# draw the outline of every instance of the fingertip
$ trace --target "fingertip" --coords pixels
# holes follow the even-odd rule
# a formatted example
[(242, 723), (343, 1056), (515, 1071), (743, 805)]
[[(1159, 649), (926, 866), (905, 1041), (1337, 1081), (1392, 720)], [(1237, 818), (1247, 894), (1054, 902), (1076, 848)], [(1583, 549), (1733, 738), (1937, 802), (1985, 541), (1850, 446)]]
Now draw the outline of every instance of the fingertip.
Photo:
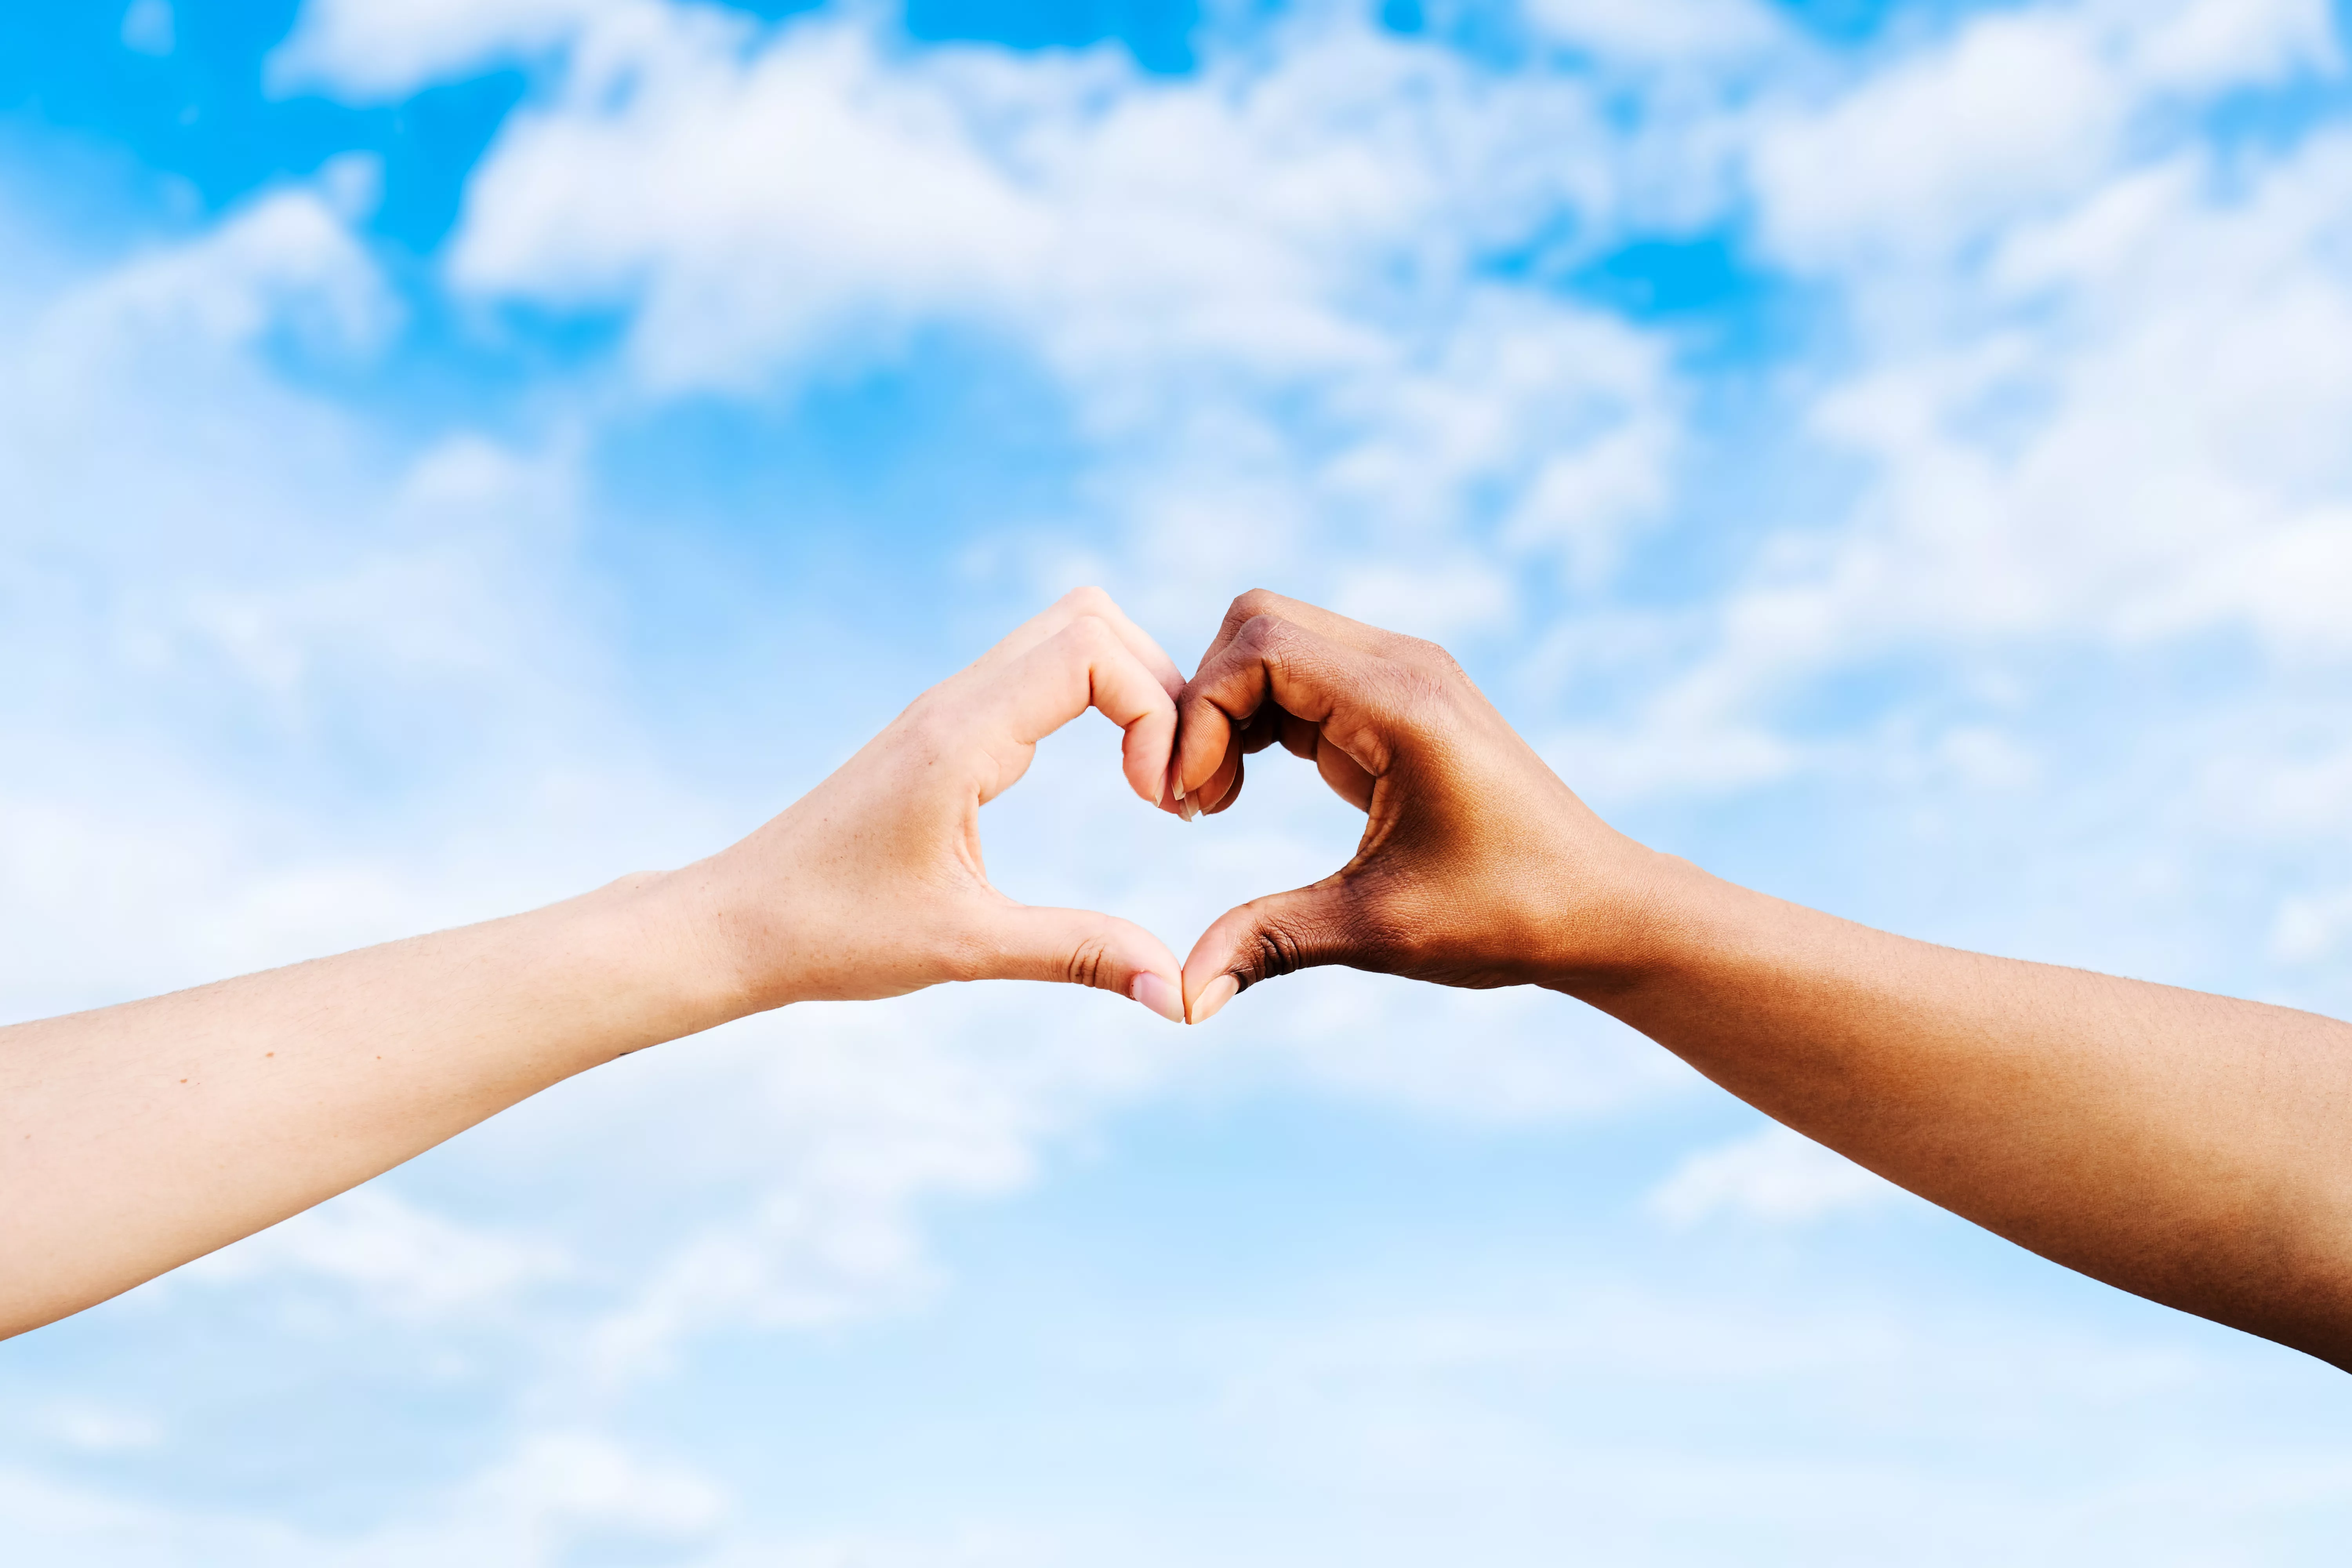
[(1213, 977), (1194, 998), (1186, 1012), (1186, 1021), (1194, 1025), (1204, 1023), (1217, 1013), (1238, 993), (1240, 986), (1237, 977), (1228, 972)]
[(1184, 992), (1184, 1005), (1188, 1022), (1200, 1023), (1230, 997), (1220, 997), (1204, 1011), (1203, 1001), (1222, 979), (1234, 980), (1235, 991), (1240, 985), (1230, 966), (1235, 945), (1233, 939), (1238, 910), (1215, 921), (1196, 942), (1182, 965), (1181, 977)]
[(1197, 808), (1189, 798), (1184, 785), (1179, 752), (1171, 753), (1169, 768), (1163, 784), (1162, 805), (1181, 820), (1189, 823), (1197, 816)]
[(1227, 809), (1238, 796), (1245, 772), (1244, 753), (1237, 748), (1229, 748), (1215, 772), (1192, 794), (1196, 815), (1213, 815)]
[(1164, 1018), (1179, 1024), (1187, 1022), (1186, 1009), (1181, 984), (1153, 972), (1147, 971), (1137, 973), (1129, 985), (1129, 997)]
[(1135, 720), (1128, 727), (1122, 742), (1122, 766), (1135, 795), (1149, 804), (1160, 805), (1168, 799), (1176, 753), (1176, 727), (1173, 708), (1165, 708)]
[(1234, 732), (1230, 719), (1212, 703), (1195, 698), (1189, 700), (1180, 696), (1176, 702), (1178, 726), (1171, 754), (1172, 784), (1179, 799), (1196, 794), (1198, 784), (1205, 784), (1221, 763)]

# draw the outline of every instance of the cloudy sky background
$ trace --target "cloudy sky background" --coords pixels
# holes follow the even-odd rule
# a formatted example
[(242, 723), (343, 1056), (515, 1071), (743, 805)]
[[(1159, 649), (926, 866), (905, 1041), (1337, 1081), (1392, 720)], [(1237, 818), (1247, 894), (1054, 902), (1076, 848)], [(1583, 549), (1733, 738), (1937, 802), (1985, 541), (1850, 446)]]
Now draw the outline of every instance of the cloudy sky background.
[[(2352, 108), (2344, 11), (2321, 0), (2106, 0), (1992, 6), (1870, 0), (1528, 0), (1515, 6), (957, 0), (739, 8), (656, 0), (142, 0), (13, 8), (0, 41), (0, 1017), (41, 1016), (521, 907), (723, 844), (818, 779), (909, 698), (1069, 585), (1099, 580), (1188, 663), (1235, 592), (1262, 584), (1444, 640), (1570, 780), (1622, 827), (1735, 879), (1916, 936), (2352, 1012)], [(1628, 1032), (1550, 995), (1456, 995), (1337, 972), (1257, 990), (1196, 1032), (1099, 995), (992, 985), (752, 1020), (570, 1084), (346, 1198), (0, 1352), (0, 1508), (14, 1564), (1139, 1564), (2335, 1561), (2352, 1519), (2342, 1374), (2088, 1282), (1990, 1238), (1766, 1123)], [(1007, 889), (1135, 915), (1181, 950), (1227, 904), (1336, 865), (1357, 824), (1304, 770), (1255, 772), (1243, 810), (1190, 827), (1135, 805), (1094, 719), (1056, 740), (985, 824)]]

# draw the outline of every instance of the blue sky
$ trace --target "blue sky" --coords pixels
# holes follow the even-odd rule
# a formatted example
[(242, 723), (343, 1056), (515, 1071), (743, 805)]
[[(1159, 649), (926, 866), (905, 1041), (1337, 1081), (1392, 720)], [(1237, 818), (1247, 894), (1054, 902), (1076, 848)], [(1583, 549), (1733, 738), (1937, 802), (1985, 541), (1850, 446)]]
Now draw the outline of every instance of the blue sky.
[[(1570, 781), (1622, 827), (1740, 880), (1913, 934), (2346, 1013), (2352, 1004), (2352, 134), (2343, 10), (2314, 0), (2096, 0), (2024, 5), (1532, 0), (1517, 6), (991, 3), (730, 9), (656, 0), (322, 0), (246, 5), (145, 1), (0, 16), (0, 1016), (40, 1016), (521, 907), (723, 844), (820, 777), (908, 699), (1068, 585), (1100, 580), (1187, 661), (1235, 592), (1262, 583), (1444, 640)], [(1776, 1130), (1625, 1031), (1549, 995), (1461, 995), (1335, 972), (1286, 980), (1182, 1032), (1104, 997), (997, 984), (751, 1020), (570, 1083), (352, 1195), (0, 1352), (0, 1500), (16, 1563), (800, 1564), (2333, 1561), (2352, 1515), (2341, 1374), (2047, 1266)], [(1243, 810), (1190, 827), (1136, 809), (1092, 721), (1055, 740), (984, 824), (997, 879), (1019, 896), (1116, 909), (1182, 945), (1229, 903), (1336, 865), (1356, 824), (1309, 776), (1262, 768)]]

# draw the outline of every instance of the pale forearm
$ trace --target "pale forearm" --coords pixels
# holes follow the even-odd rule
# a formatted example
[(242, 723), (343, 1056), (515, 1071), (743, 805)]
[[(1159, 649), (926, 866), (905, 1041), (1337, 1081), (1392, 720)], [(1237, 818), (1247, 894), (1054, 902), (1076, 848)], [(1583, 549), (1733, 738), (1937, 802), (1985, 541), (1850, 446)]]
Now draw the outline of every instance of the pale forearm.
[(1181, 1017), (1177, 965), (1161, 942), (1133, 924), (1094, 911), (1023, 907), (987, 884), (979, 848), (979, 808), (1021, 776), (1040, 738), (1093, 707), (1119, 724), (1128, 781), (1146, 801), (1160, 801), (1173, 727), (1174, 666), (1099, 590), (1080, 589), (1016, 630), (978, 662), (927, 694), (811, 795), (732, 847), (680, 871), (638, 877), (539, 911), (92, 1013), (0, 1029), (0, 1337), (75, 1311), (362, 1183), (544, 1088), (617, 1056), (795, 1000), (890, 997), (953, 979), (1079, 979)]
[(735, 1009), (702, 956), (692, 889), (675, 878), (639, 877), (544, 910), (106, 1009), (0, 1029), (0, 1333), (16, 1333), (85, 1307), (367, 1180), (542, 1089), (614, 1057), (720, 1022)]
[(2345, 1364), (2352, 1356), (2352, 1026), (2294, 1010), (1915, 942), (1735, 888), (1673, 862), (1648, 896), (1647, 957), (1615, 983), (1580, 989), (1758, 1108), (1927, 1197), (2053, 1258), (2139, 1293), (2297, 1345)]

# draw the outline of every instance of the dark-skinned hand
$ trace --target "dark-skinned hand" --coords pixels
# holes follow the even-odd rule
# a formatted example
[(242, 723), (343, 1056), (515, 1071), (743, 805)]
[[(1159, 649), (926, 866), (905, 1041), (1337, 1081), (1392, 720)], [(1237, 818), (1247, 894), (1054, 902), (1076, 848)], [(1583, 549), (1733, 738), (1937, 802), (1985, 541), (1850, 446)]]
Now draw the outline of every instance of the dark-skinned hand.
[(1199, 1023), (1252, 983), (1313, 965), (1339, 964), (1454, 985), (1485, 987), (1530, 983), (1565, 987), (1625, 962), (1643, 926), (1644, 886), (1658, 857), (1601, 822), (1516, 732), (1442, 647), (1258, 589), (1236, 598), (1192, 679), (1178, 695), (1177, 784), (1187, 811), (1223, 812), (1240, 796), (1246, 756), (1280, 742), (1368, 818), (1355, 857), (1313, 886), (1258, 898), (1222, 916), (1197, 942), (1183, 969), (1188, 1016)]

